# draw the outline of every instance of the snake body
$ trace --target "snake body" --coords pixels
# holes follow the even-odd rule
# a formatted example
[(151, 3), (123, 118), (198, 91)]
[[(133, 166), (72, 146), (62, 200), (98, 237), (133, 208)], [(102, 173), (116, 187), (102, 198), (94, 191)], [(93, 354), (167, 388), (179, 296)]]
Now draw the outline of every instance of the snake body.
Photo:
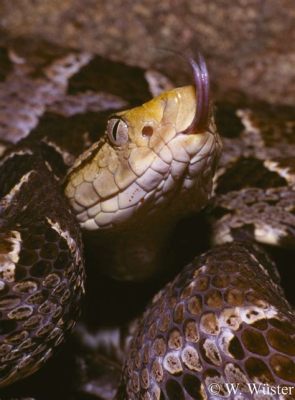
[(47, 166), (36, 148), (21, 146), (18, 150), (6, 156), (1, 164), (1, 245), (0, 290), (1, 323), (0, 336), (1, 371), (0, 386), (4, 386), (39, 369), (50, 356), (55, 346), (63, 342), (65, 334), (71, 330), (79, 314), (81, 298), (84, 291), (84, 282), (85, 278), (80, 230), (50, 170), (50, 163)]
[[(118, 399), (213, 399), (217, 398), (252, 399), (251, 387), (253, 383), (285, 388), (284, 395), (292, 395), (295, 381), (294, 312), (282, 293), (274, 266), (259, 249), (236, 242), (229, 245), (223, 245), (205, 253), (185, 268), (177, 278), (157, 294), (145, 313), (130, 347), (123, 373), (122, 390), (118, 395)], [(235, 393), (230, 391), (230, 383), (239, 390)], [(255, 399), (265, 398), (265, 394), (261, 392)], [(280, 398), (278, 393), (274, 392), (272, 398)]]
[[(294, 176), (292, 168), (293, 144), (290, 133), (292, 122), (285, 127), (279, 149), (263, 143), (257, 127), (249, 130), (249, 110), (240, 111), (246, 130), (238, 136), (224, 139), (224, 152), (213, 182), (221, 147), (208, 94), (208, 77), (204, 61), (191, 62), (195, 85), (162, 92), (161, 84), (169, 88), (169, 82), (160, 74), (130, 68), (139, 81), (133, 95), (120, 79), (127, 67), (122, 65), (116, 86), (106, 88), (107, 81), (85, 78), (94, 75), (98, 65), (105, 71), (104, 61), (92, 55), (44, 46), (48, 51), (40, 61), (38, 45), (25, 55), (15, 47), (3, 51), (6, 59), (0, 90), (3, 99), (1, 134), (2, 144), (6, 149), (0, 165), (1, 212), (0, 319), (0, 386), (4, 387), (38, 370), (71, 329), (77, 319), (85, 280), (82, 239), (79, 226), (88, 230), (87, 239), (100, 249), (97, 264), (101, 271), (117, 279), (143, 280), (165, 270), (165, 256), (171, 232), (181, 218), (199, 211), (209, 200), (213, 184), (215, 195), (209, 205), (213, 242), (219, 245), (196, 259), (156, 296), (140, 319), (128, 352), (117, 399), (214, 399), (226, 396), (240, 400), (254, 397), (247, 390), (247, 383), (254, 382), (291, 387), (295, 380), (294, 351), (294, 313), (284, 296), (274, 264), (260, 248), (247, 242), (255, 241), (289, 247), (294, 245)], [(227, 396), (225, 382), (241, 383), (239, 394)], [(213, 383), (219, 385), (219, 393), (209, 390)], [(148, 102), (148, 91), (159, 96)], [(275, 129), (266, 137), (275, 139)]]

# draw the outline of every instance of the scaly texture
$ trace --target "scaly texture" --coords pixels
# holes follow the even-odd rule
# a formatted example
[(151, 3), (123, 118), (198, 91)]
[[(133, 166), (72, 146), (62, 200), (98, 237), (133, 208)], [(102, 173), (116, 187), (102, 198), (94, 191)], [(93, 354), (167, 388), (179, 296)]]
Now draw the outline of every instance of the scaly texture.
[(0, 235), (0, 309), (1, 313), (0, 332), (0, 387), (7, 385), (38, 370), (52, 354), (55, 347), (64, 341), (65, 336), (73, 327), (79, 314), (80, 302), (84, 289), (84, 272), (81, 237), (77, 224), (52, 175), (50, 164), (45, 164), (36, 149), (22, 146), (1, 160), (0, 173), (1, 200), (0, 205), (1, 212)]
[[(273, 107), (263, 104), (258, 104), (254, 106), (250, 104), (229, 113), (230, 121), (238, 120), (236, 126), (219, 120), (222, 130), (224, 149), (215, 179), (215, 197), (212, 201), (210, 211), (213, 230), (213, 242), (219, 244), (236, 240), (250, 240), (266, 244), (290, 248), (294, 248), (295, 240), (295, 218), (294, 214), (295, 206), (295, 166), (294, 162), (295, 146), (294, 134), (295, 120), (295, 114), (293, 109), (286, 107)], [(228, 126), (237, 128), (231, 132)], [(226, 109), (224, 105), (223, 112), (226, 116)]]
[(105, 135), (78, 158), (68, 173), (65, 184), (65, 192), (82, 228), (98, 233), (94, 236), (96, 242), (103, 242), (103, 254), (100, 265), (106, 274), (121, 280), (143, 280), (159, 274), (167, 267), (165, 254), (171, 233), (179, 220), (203, 208), (211, 196), (213, 178), (221, 149), (221, 141), (215, 125), (209, 97), (209, 78), (205, 62), (200, 55), (198, 61), (190, 61), (193, 72), (194, 86), (186, 86), (166, 91), (140, 106), (114, 114), (108, 120)]
[[(56, 346), (63, 342), (67, 333), (71, 331), (78, 317), (85, 278), (80, 230), (60, 187), (60, 181), (76, 157), (96, 139), (106, 118), (103, 110), (113, 110), (127, 105), (127, 101), (118, 96), (131, 86), (121, 78), (122, 69), (118, 65), (96, 56), (58, 47), (31, 39), (24, 43), (14, 42), (1, 50), (0, 75), (0, 107), (2, 111), (0, 121), (1, 153), (6, 152), (0, 161), (0, 387), (6, 386), (37, 371), (53, 353)], [(157, 74), (151, 71), (145, 80), (145, 72), (137, 68), (122, 66), (124, 71), (131, 71), (136, 78), (137, 96), (134, 89), (127, 100), (132, 103), (148, 97), (148, 80), (157, 92)], [(97, 71), (111, 66), (113, 75), (120, 77), (121, 86), (112, 85), (112, 81), (102, 80), (102, 74), (97, 75)], [(97, 76), (88, 83), (83, 82), (84, 73)]]
[[(133, 108), (149, 99), (151, 93), (158, 96), (164, 87), (169, 90), (172, 86), (162, 75), (105, 60), (98, 56), (62, 49), (32, 40), (1, 50), (0, 71), (1, 145), (6, 146), (28, 135), (27, 139), (10, 151), (2, 161), (0, 173), (1, 217), (0, 350), (0, 384), (4, 386), (37, 370), (52, 353), (76, 320), (84, 280), (79, 230), (56, 181), (63, 177), (80, 152), (97, 140), (106, 129), (105, 137), (78, 161), (75, 167), (84, 171), (69, 191), (81, 223), (87, 223), (89, 216), (101, 232), (102, 249), (94, 242), (96, 267), (106, 266), (106, 273), (124, 278), (145, 277), (151, 272), (143, 263), (151, 253), (146, 250), (152, 239), (154, 248), (159, 247), (173, 219), (200, 208), (210, 194), (211, 179), (220, 145), (213, 121), (195, 140), (196, 147), (186, 146), (187, 142), (194, 140), (186, 130), (201, 103), (191, 87), (172, 90), (141, 107)], [(169, 288), (175, 290), (175, 300), (164, 294), (166, 314), (171, 316), (171, 331), (161, 332), (161, 340), (151, 337), (146, 341), (158, 349), (168, 347), (164, 357), (159, 353), (157, 360), (163, 361), (163, 381), (155, 381), (161, 372), (151, 350), (148, 375), (142, 366), (142, 392), (137, 392), (137, 356), (143, 349), (130, 353), (130, 365), (135, 362), (135, 373), (128, 382), (128, 369), (125, 375), (128, 390), (137, 398), (149, 399), (147, 376), (151, 379), (157, 394), (162, 390), (162, 398), (200, 398), (199, 390), (205, 392), (211, 381), (228, 378), (240, 372), (250, 381), (259, 380), (263, 374), (276, 383), (288, 383), (293, 380), (294, 342), (292, 313), (279, 288), (271, 284), (269, 275), (261, 271), (255, 256), (264, 265), (271, 265), (259, 251), (235, 244), (213, 250), (201, 258), (198, 276), (193, 277), (193, 266)], [(247, 109), (243, 107), (224, 125), (225, 147), (216, 180), (216, 196), (212, 204), (214, 237), (228, 240), (243, 239), (258, 240), (291, 247), (294, 242), (294, 161), (292, 168), (294, 119), (277, 107), (260, 114), (259, 106)], [(110, 399), (116, 388), (119, 365), (112, 380), (112, 369), (105, 359), (82, 351), (79, 357), (85, 360), (82, 392)], [(118, 207), (135, 214), (155, 213), (155, 217), (134, 219), (128, 236), (124, 230), (113, 233), (113, 217)], [(113, 310), (108, 302), (99, 302), (97, 290), (95, 300), (86, 303), (99, 316), (102, 308), (106, 314)], [(146, 314), (152, 319), (144, 326), (157, 326), (164, 316), (152, 307)], [(215, 283), (229, 266), (229, 287), (217, 288)], [(226, 130), (238, 116), (240, 132), (236, 138)], [(127, 267), (117, 271), (113, 258), (104, 260), (106, 249)], [(108, 179), (97, 180), (97, 168), (114, 174)], [(210, 285), (202, 291), (198, 285), (198, 278), (210, 279)], [(132, 145), (126, 152), (118, 151), (118, 145), (126, 144), (127, 134)], [(132, 108), (124, 112), (115, 112), (106, 124), (107, 115), (122, 106)], [(98, 216), (90, 194), (92, 188), (100, 211)], [(163, 251), (158, 267), (165, 266), (168, 254)], [(187, 321), (178, 319), (185, 304)], [(193, 292), (180, 295), (182, 284)], [(118, 323), (118, 307), (111, 317)], [(110, 185), (116, 192), (112, 199), (108, 190)], [(191, 195), (184, 198), (178, 197), (189, 190)], [(259, 304), (250, 296), (254, 290)], [(200, 90), (206, 99), (206, 85)], [(201, 197), (198, 185), (206, 189)], [(131, 260), (135, 253), (138, 257), (132, 266)], [(202, 270), (206, 257), (211, 259)], [(194, 314), (201, 305), (200, 315)], [(207, 107), (203, 113), (207, 122)], [(272, 277), (277, 284), (275, 272)]]
[[(202, 255), (184, 269), (178, 277), (155, 296), (141, 320), (138, 330), (133, 339), (124, 369), (121, 389), (117, 399), (132, 400), (142, 399), (149, 400), (167, 400), (216, 399), (224, 397), (232, 399), (254, 399), (247, 384), (258, 383), (280, 386), (294, 386), (295, 378), (295, 316), (280, 287), (277, 273), (273, 264), (259, 248), (236, 243), (215, 248)], [(239, 385), (239, 393), (234, 395), (227, 391), (226, 382)], [(255, 399), (265, 399), (265, 397), (257, 395)], [(277, 394), (273, 398), (280, 399)]]

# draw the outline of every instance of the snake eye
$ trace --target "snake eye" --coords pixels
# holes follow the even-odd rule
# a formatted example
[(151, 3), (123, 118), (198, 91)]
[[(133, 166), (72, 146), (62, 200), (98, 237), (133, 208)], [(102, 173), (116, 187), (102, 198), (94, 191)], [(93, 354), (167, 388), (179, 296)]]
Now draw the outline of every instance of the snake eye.
[(128, 127), (127, 125), (122, 119), (118, 118), (112, 118), (108, 121), (107, 128), (107, 132), (109, 139), (111, 143), (117, 146), (120, 146), (126, 143), (128, 139)]

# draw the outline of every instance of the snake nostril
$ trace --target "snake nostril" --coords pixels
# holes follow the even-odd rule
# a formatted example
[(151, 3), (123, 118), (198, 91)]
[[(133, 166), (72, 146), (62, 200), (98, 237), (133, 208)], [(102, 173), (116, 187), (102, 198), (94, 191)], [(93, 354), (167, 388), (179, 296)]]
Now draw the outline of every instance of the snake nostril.
[(142, 130), (142, 135), (145, 137), (150, 137), (152, 136), (154, 131), (152, 126), (147, 125), (143, 127)]

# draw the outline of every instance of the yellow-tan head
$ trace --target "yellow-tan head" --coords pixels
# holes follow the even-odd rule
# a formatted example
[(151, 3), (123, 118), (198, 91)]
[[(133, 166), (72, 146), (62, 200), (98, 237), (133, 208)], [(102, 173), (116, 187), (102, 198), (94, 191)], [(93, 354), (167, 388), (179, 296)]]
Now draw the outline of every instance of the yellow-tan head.
[(211, 192), (212, 177), (220, 148), (219, 136), (216, 132), (208, 96), (208, 77), (205, 63), (201, 60), (199, 64), (191, 61), (194, 73), (195, 85), (178, 88), (165, 92), (141, 106), (115, 114), (108, 121), (104, 137), (77, 160), (67, 178), (65, 190), (82, 228), (90, 230), (124, 227), (160, 215), (178, 219), (185, 213), (197, 210), (205, 204)]

